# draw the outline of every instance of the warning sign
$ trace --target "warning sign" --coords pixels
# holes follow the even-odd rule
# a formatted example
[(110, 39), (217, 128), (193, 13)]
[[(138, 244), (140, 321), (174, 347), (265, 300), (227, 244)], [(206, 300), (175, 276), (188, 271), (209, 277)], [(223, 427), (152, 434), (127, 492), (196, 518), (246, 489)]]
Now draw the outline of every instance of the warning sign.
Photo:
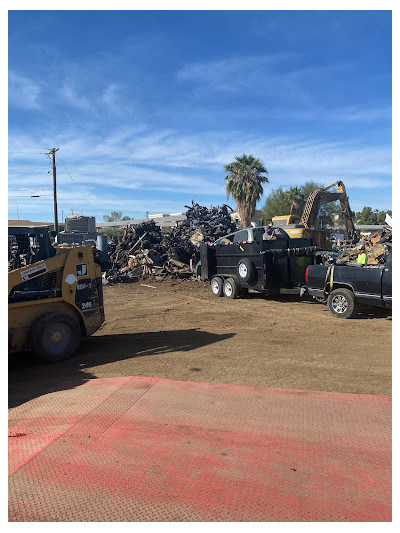
[(21, 276), (23, 281), (26, 281), (32, 278), (40, 275), (48, 271), (47, 267), (45, 263), (41, 264), (21, 272)]

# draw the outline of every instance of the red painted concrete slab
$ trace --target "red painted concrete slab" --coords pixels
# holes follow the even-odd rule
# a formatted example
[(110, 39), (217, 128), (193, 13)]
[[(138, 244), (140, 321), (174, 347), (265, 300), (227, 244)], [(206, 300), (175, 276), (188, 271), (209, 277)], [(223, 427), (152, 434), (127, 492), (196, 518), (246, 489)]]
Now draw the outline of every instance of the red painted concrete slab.
[(131, 379), (129, 376), (120, 378), (112, 378), (105, 380), (89, 380), (81, 386), (78, 395), (72, 382), (63, 384), (64, 388), (51, 395), (46, 395), (25, 404), (13, 411), (10, 417), (9, 439), (9, 476), (16, 471), (62, 435), (90, 412), (104, 402)]
[(76, 388), (53, 393), (31, 401), (11, 411), (9, 436), (10, 450), (9, 509), (11, 521), (391, 521), (391, 398), (374, 396), (274, 389), (216, 384), (171, 381), (162, 379), (133, 377), (91, 380)]

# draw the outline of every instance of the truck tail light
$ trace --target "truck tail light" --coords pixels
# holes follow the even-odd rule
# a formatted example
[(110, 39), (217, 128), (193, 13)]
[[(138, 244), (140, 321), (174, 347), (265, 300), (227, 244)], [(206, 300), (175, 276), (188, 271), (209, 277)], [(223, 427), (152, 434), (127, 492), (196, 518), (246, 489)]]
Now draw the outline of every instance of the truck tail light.
[(307, 267), (305, 274), (305, 281), (308, 282), (309, 278), (309, 267)]

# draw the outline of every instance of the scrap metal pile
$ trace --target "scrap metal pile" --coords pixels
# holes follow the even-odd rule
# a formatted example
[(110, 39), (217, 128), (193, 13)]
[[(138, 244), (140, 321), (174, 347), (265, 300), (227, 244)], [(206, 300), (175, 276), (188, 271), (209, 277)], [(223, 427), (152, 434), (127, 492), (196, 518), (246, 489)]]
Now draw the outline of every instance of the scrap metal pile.
[(153, 220), (136, 225), (126, 225), (123, 236), (109, 242), (109, 255), (112, 268), (103, 275), (106, 282), (111, 283), (139, 281), (150, 276), (159, 279), (169, 276), (180, 278), (192, 277), (195, 272), (195, 268), (200, 256), (199, 251), (199, 243), (203, 241), (212, 242), (224, 235), (231, 233), (237, 229), (230, 216), (231, 208), (226, 205), (208, 208), (192, 202), (192, 206), (187, 206), (186, 219), (176, 227), (171, 228), (170, 233), (163, 233)]
[(8, 271), (20, 268), (32, 264), (36, 259), (39, 247), (31, 243), (28, 236), (22, 235), (15, 236), (10, 234), (8, 237)]
[(368, 258), (368, 264), (384, 264), (386, 259), (387, 246), (392, 246), (392, 228), (388, 226), (379, 231), (364, 237), (356, 244), (343, 243), (338, 245), (335, 252), (328, 252), (321, 254), (325, 262), (338, 264), (355, 263), (357, 260), (358, 252), (358, 248), (362, 243), (365, 247), (365, 252)]

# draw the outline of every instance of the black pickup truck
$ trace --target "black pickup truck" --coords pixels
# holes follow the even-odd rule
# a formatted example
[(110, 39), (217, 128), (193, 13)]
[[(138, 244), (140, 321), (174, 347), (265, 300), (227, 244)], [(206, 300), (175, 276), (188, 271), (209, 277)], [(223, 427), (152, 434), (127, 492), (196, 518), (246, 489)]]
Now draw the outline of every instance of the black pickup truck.
[(392, 302), (392, 247), (387, 245), (385, 264), (371, 265), (348, 264), (344, 265), (309, 265), (306, 271), (306, 279), (307, 293), (322, 302), (327, 303), (329, 309), (336, 318), (353, 318), (361, 307), (386, 307), (391, 308)]

